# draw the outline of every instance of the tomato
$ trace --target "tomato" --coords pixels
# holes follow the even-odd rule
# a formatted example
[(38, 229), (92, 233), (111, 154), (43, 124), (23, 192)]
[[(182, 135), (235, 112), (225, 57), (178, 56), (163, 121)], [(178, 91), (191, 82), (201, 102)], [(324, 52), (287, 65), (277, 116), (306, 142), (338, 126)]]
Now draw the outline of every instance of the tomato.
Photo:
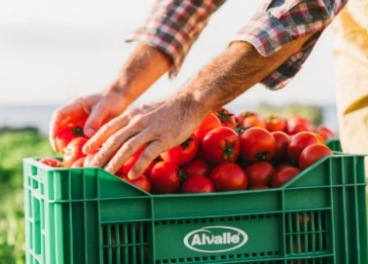
[(148, 167), (146, 169), (143, 174), (148, 176), (149, 177), (150, 177), (152, 169), (157, 163), (156, 161), (152, 161)]
[(210, 179), (202, 175), (192, 175), (192, 176), (186, 179), (181, 188), (181, 192), (184, 193), (210, 193), (215, 191), (215, 189), (214, 185)]
[(82, 168), (84, 167), (85, 157), (83, 157), (78, 159), (72, 163), (71, 168)]
[(243, 124), (242, 122), (243, 127), (247, 128), (254, 127), (259, 127), (265, 129), (266, 129), (266, 125), (262, 117), (261, 117), (257, 115), (252, 115), (254, 116), (250, 116), (244, 119)]
[(126, 181), (130, 183), (147, 192), (150, 192), (151, 190), (151, 185), (149, 179), (143, 174), (138, 177), (139, 178), (133, 179), (129, 179), (127, 175), (121, 172), (118, 173), (120, 174), (116, 175), (125, 181)]
[(201, 142), (207, 133), (212, 130), (212, 129), (222, 127), (221, 122), (217, 116), (215, 114), (211, 113), (210, 114), (206, 116), (204, 120), (202, 122), (194, 132), (195, 135), (198, 139)]
[(277, 164), (286, 160), (287, 160), (288, 155), (287, 154), (287, 148), (290, 142), (290, 136), (285, 133), (281, 131), (274, 131), (276, 132), (271, 132), (271, 133), (275, 139), (276, 145), (276, 150), (274, 155), (272, 159), (272, 162)]
[(310, 145), (303, 150), (300, 155), (299, 160), (299, 165), (300, 169), (304, 169), (310, 166), (311, 165), (324, 157), (333, 155), (333, 152), (326, 146), (322, 144), (312, 144), (314, 145)]
[(182, 172), (187, 176), (185, 177), (190, 177), (194, 175), (197, 175), (208, 176), (210, 171), (210, 166), (202, 159), (197, 158), (184, 166), (184, 167), (181, 168)]
[(222, 126), (229, 127), (233, 129), (237, 128), (236, 127), (236, 121), (233, 113), (232, 113), (228, 110), (224, 108), (221, 108), (215, 112), (215, 114), (219, 119), (222, 125)]
[(275, 169), (274, 168), (270, 163), (263, 161), (255, 163), (254, 163), (248, 166), (245, 170), (246, 174), (247, 174), (248, 180), (250, 186), (260, 185), (264, 185), (269, 186), (271, 183), (272, 178), (275, 173)]
[(160, 154), (160, 158), (161, 157), (163, 161), (172, 162), (180, 166), (181, 166), (188, 163), (189, 162), (194, 159), (198, 151), (199, 143), (198, 139), (193, 135), (192, 136), (180, 145)]
[(330, 129), (325, 126), (319, 126), (317, 129), (317, 133), (322, 137), (325, 142), (327, 139), (335, 137), (335, 135)]
[(121, 170), (124, 174), (128, 174), (129, 172), (133, 167), (137, 161), (140, 157), (140, 156), (145, 149), (147, 147), (144, 145), (129, 158), (128, 159), (122, 166), (119, 170), (120, 172)]
[(243, 190), (247, 189), (248, 185), (248, 180), (246, 174), (240, 166), (234, 163), (222, 163), (216, 166), (211, 172), (209, 178), (215, 186), (216, 191), (230, 191)]
[(257, 115), (256, 113), (251, 111), (245, 110), (246, 111), (242, 111), (239, 115), (235, 116), (235, 118), (237, 122), (237, 123), (242, 125), (245, 118), (248, 118), (246, 117)]
[(286, 131), (286, 126), (287, 124), (286, 119), (276, 115), (271, 115), (266, 119), (265, 124), (266, 122), (266, 129), (271, 132), (276, 131)]
[(303, 117), (299, 116), (294, 116), (287, 121), (287, 132), (289, 135), (293, 135), (304, 131), (314, 131), (314, 127), (312, 123)]
[(250, 187), (249, 189), (252, 190), (265, 189), (269, 189), (270, 187), (266, 185), (258, 184), (260, 185), (255, 185)]
[(240, 145), (239, 138), (237, 134), (234, 130), (227, 127), (221, 127), (211, 130), (204, 138), (202, 144), (202, 149), (205, 157), (207, 161), (213, 164), (216, 164), (224, 162), (232, 162), (236, 161), (239, 155)]
[(242, 158), (246, 161), (251, 162), (255, 162), (265, 160), (270, 160), (273, 156), (275, 152), (276, 148), (276, 143), (274, 138), (272, 134), (266, 130), (258, 127), (254, 127), (246, 130), (240, 137), (240, 143), (241, 147), (240, 152)]
[(83, 146), (85, 145), (88, 140), (87, 138), (83, 137), (77, 137), (79, 138), (75, 138), (71, 141), (69, 143), (65, 149), (64, 148), (63, 163), (64, 167), (69, 168), (70, 168), (73, 163), (77, 160), (83, 157), (85, 157), (85, 155), (82, 150)]
[(55, 140), (56, 151), (60, 153), (63, 153), (65, 148), (72, 139), (83, 136), (83, 126), (68, 126), (60, 129), (59, 130), (56, 135)]
[(61, 167), (61, 165), (62, 165), (60, 161), (54, 158), (43, 158), (39, 160), (39, 162), (48, 166), (53, 167)]
[(274, 188), (276, 188), (280, 187), (293, 178), (301, 172), (298, 168), (290, 166), (284, 166), (284, 167), (277, 171), (276, 172), (273, 177), (271, 186)]
[(306, 147), (310, 145), (319, 143), (323, 143), (320, 138), (315, 135), (318, 135), (312, 132), (300, 132), (292, 136), (289, 144), (287, 149), (288, 155), (289, 158), (292, 163), (297, 164), (300, 154)]
[(157, 194), (165, 194), (176, 193), (180, 190), (180, 186), (179, 167), (175, 163), (162, 161), (157, 163), (152, 169), (150, 176), (150, 178), (152, 193)]

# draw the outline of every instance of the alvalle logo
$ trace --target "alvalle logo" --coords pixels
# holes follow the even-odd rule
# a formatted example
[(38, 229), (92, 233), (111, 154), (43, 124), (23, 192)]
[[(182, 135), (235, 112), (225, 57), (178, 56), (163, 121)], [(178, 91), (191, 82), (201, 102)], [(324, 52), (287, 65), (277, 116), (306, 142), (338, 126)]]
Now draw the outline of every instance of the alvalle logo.
[(194, 251), (209, 253), (227, 252), (228, 251), (234, 250), (244, 245), (248, 240), (248, 235), (242, 230), (234, 227), (224, 226), (209, 226), (189, 232), (184, 238), (184, 243), (186, 247)]

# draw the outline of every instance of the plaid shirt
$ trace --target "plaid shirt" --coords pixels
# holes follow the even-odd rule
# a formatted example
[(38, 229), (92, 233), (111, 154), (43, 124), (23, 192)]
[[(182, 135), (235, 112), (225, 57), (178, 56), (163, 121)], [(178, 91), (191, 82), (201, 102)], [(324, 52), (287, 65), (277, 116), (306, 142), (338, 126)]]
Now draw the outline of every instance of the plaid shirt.
[[(275, 90), (283, 87), (295, 76), (310, 53), (322, 32), (331, 22), (348, 0), (266, 0), (247, 24), (235, 36), (231, 41), (245, 41), (251, 43), (261, 55), (268, 56), (278, 51), (286, 44), (301, 37), (312, 34), (310, 38), (299, 51), (282, 64), (277, 70), (262, 80), (262, 84), (271, 89)], [(127, 41), (138, 40), (154, 46), (172, 58), (173, 65), (170, 71), (170, 77), (176, 76), (190, 48), (206, 25), (211, 15), (226, 1), (224, 0), (157, 0), (148, 19)]]

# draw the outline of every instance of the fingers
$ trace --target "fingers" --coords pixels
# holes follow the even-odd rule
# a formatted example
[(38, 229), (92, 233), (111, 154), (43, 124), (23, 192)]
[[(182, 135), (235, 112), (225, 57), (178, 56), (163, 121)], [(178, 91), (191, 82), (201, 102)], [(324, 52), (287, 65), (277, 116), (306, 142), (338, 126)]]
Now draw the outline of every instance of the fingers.
[(127, 176), (131, 179), (135, 179), (142, 175), (146, 169), (151, 163), (153, 160), (159, 156), (163, 149), (161, 143), (158, 141), (152, 141), (146, 148), (142, 153), (137, 161)]
[(89, 117), (88, 118), (84, 126), (84, 134), (88, 137), (92, 137), (100, 128), (108, 116), (109, 114), (109, 109), (105, 102), (106, 101), (100, 101), (98, 104), (93, 107)]

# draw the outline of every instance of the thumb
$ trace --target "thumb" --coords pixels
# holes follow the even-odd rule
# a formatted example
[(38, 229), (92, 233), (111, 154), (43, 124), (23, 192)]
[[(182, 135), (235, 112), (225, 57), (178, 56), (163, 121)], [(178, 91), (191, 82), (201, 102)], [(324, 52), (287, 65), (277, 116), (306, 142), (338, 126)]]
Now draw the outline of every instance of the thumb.
[(87, 137), (91, 137), (98, 131), (105, 121), (109, 114), (109, 108), (105, 106), (102, 101), (92, 108), (92, 110), (84, 126), (84, 133)]

